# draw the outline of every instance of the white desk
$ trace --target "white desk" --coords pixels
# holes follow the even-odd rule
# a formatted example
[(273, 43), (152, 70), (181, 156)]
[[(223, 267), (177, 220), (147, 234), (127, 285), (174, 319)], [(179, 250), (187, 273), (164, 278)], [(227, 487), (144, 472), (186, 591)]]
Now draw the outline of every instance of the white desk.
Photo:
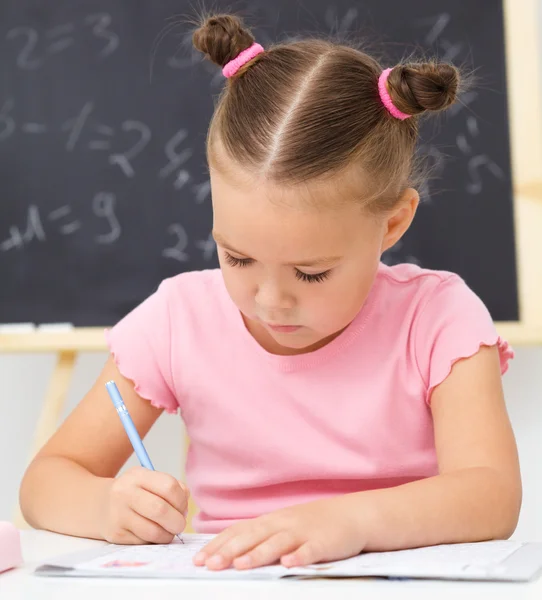
[(137, 580), (51, 578), (34, 576), (32, 572), (38, 563), (56, 555), (88, 548), (104, 543), (95, 541), (68, 537), (41, 531), (26, 530), (22, 532), (24, 567), (0, 575), (0, 600), (110, 600), (121, 600), (127, 596), (131, 600), (171, 600), (242, 600), (246, 599), (257, 600), (332, 600), (339, 597), (343, 600), (366, 598), (373, 600), (401, 599), (406, 600), (477, 600), (480, 595), (491, 600), (540, 600), (542, 596), (542, 578), (530, 584), (416, 581), (357, 580), (269, 581), (265, 582), (245, 581)]

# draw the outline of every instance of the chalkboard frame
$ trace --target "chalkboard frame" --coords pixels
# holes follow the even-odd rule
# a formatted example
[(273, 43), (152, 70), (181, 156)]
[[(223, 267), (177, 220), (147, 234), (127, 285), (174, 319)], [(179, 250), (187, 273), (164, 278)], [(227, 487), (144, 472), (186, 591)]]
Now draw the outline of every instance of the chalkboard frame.
[[(542, 191), (542, 118), (540, 112), (542, 105), (542, 67), (539, 22), (536, 0), (524, 0), (521, 11), (509, 0), (503, 0), (510, 143), (513, 183), (514, 223), (516, 250), (518, 294), (520, 321), (501, 321), (496, 323), (499, 333), (514, 345), (542, 344), (542, 260)], [(49, 326), (46, 333), (40, 333), (40, 328), (35, 329), (38, 339), (32, 333), (25, 335), (12, 333), (16, 328), (3, 333), (4, 328), (0, 324), (0, 351), (61, 351), (70, 348), (77, 350), (106, 350), (102, 328), (75, 328), (70, 332), (55, 333)]]
[(504, 0), (505, 42), (510, 139), (513, 183), (514, 221), (516, 248), (519, 306), (521, 318), (516, 322), (496, 322), (499, 334), (514, 345), (542, 344), (542, 120), (541, 116), (542, 102), (542, 45), (540, 41), (539, 18), (536, 0), (524, 0), (520, 11), (512, 0)]

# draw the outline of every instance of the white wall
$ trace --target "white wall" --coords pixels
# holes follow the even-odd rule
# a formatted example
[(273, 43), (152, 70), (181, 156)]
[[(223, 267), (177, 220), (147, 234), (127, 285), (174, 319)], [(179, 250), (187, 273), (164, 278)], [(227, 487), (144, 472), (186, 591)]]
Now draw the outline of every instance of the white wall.
[[(54, 355), (10, 355), (0, 354), (0, 380), (2, 384), (0, 394), (0, 520), (11, 520), (17, 500), (19, 484), (26, 465), (41, 405), (55, 361)], [(178, 476), (182, 473), (183, 433), (181, 421), (178, 416), (163, 414), (149, 433), (145, 441), (146, 447), (156, 468)], [(66, 416), (87, 391), (100, 371), (107, 357), (106, 354), (81, 354), (76, 367), (67, 403), (62, 418)], [(133, 456), (125, 467), (139, 464)]]

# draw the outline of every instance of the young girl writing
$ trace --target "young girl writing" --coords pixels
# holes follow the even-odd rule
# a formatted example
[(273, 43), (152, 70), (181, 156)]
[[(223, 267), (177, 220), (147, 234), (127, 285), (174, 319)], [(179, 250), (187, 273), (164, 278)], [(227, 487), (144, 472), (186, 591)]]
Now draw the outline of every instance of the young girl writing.
[(419, 203), (411, 172), (420, 116), (447, 108), (456, 100), (460, 75), (455, 67), (442, 63), (401, 64), (387, 70), (359, 50), (314, 38), (262, 49), (234, 15), (208, 17), (194, 35), (194, 46), (222, 68), (227, 82), (208, 131), (207, 152), (212, 188), (213, 230), (222, 269), (184, 273), (163, 281), (157, 291), (106, 333), (111, 355), (94, 386), (29, 466), (20, 488), (24, 517), (35, 527), (122, 543), (168, 542), (185, 527), (188, 488), (168, 474), (135, 468), (115, 477), (133, 450), (104, 388), (107, 380), (115, 379), (140, 434), (145, 435), (163, 410), (181, 413), (191, 442), (185, 476), (200, 512), (194, 520), (196, 531), (219, 533), (194, 560), (213, 569), (255, 567), (280, 560), (285, 567), (345, 558), (360, 552), (509, 537), (516, 525), (521, 501), (521, 486), (515, 442), (504, 403), (501, 380), (513, 351), (497, 334), (485, 306), (457, 275), (406, 264), (389, 267), (380, 262), (382, 253), (399, 240), (411, 223)]

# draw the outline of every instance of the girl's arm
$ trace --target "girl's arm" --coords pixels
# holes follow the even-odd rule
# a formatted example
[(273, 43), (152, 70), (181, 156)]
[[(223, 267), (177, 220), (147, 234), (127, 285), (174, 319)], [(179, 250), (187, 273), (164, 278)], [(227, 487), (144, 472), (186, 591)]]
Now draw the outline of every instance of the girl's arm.
[(359, 502), (360, 511), (367, 511), (367, 550), (386, 550), (446, 543), (508, 538), (514, 531), (518, 520), (522, 496), (522, 489), (516, 444), (504, 402), (498, 354), (496, 347), (482, 347), (474, 357), (461, 360), (455, 364), (450, 375), (432, 392), (431, 407), (434, 421), (435, 439), (440, 475), (390, 489), (370, 491), (350, 497), (353, 503)]
[(431, 401), (440, 475), (392, 488), (354, 493), (290, 507), (230, 527), (213, 539), (194, 559), (195, 563), (220, 570), (231, 565), (241, 569), (256, 567), (279, 560), (288, 567), (346, 558), (364, 551), (385, 551), (448, 543), (508, 538), (516, 528), (521, 502), (521, 484), (516, 445), (503, 398), (498, 351), (495, 347), (482, 347), (476, 355), (456, 362), (449, 376), (434, 390)]
[[(31, 462), (24, 476), (20, 490), (20, 502), (23, 515), (31, 526), (77, 536), (96, 538), (104, 538), (104, 517), (111, 499), (111, 488), (115, 477), (133, 451), (127, 435), (107, 393), (105, 383), (111, 379), (115, 380), (128, 410), (141, 437), (145, 436), (162, 411), (143, 399), (135, 392), (133, 383), (121, 375), (112, 358), (109, 358), (93, 387)], [(164, 490), (163, 497), (179, 495), (173, 488), (176, 480), (167, 474), (149, 472), (160, 484), (168, 478), (164, 487), (171, 486), (171, 490)]]

